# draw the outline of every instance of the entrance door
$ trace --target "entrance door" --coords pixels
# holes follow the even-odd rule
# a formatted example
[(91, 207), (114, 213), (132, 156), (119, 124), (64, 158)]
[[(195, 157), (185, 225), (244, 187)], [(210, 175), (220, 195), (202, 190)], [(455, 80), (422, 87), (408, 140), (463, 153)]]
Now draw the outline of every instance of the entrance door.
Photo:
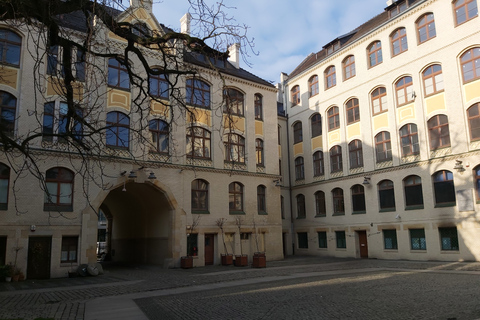
[(366, 231), (362, 230), (363, 231), (357, 231), (358, 237), (359, 239), (360, 255), (361, 258), (368, 258), (368, 248)]
[(27, 272), (27, 277), (30, 279), (49, 279), (50, 277), (51, 248), (52, 241), (51, 237), (29, 237), (28, 251)]
[(204, 251), (205, 261), (205, 265), (213, 265), (214, 261), (214, 234), (205, 234), (205, 244)]

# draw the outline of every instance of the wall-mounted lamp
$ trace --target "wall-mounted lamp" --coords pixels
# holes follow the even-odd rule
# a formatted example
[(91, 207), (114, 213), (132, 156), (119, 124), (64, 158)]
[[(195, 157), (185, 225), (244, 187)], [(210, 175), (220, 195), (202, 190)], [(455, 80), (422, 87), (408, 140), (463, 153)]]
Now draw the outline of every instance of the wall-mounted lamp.
[(413, 90), (411, 96), (412, 100), (415, 100), (416, 96), (415, 90), (414, 92)]
[(156, 177), (153, 171), (151, 172), (150, 173), (148, 177), (149, 180), (155, 180), (156, 178)]
[(135, 171), (132, 170), (128, 176), (129, 179), (133, 179), (137, 178), (137, 176), (135, 172)]
[(370, 183), (370, 179), (372, 178), (368, 177), (364, 177), (364, 181), (361, 183), (364, 185), (369, 185)]
[(273, 181), (275, 184), (275, 186), (281, 186), (281, 180), (279, 179), (277, 179)]
[(120, 174), (120, 176), (125, 176), (125, 175), (127, 171), (122, 171)]
[(400, 220), (401, 218), (401, 217), (398, 213), (395, 217), (396, 220)]
[(36, 225), (31, 225), (30, 227), (30, 231), (33, 232), (37, 231), (36, 230)]
[(462, 161), (458, 160), (456, 160), (456, 165), (455, 163), (454, 169), (458, 171), (459, 172), (465, 171), (464, 167), (463, 166)]

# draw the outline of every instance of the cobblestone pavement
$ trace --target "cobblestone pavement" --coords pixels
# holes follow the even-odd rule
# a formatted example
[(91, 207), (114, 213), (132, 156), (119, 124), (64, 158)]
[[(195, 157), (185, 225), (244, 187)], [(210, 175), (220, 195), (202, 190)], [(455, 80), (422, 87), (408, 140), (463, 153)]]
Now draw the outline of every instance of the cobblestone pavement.
[[(430, 262), (340, 259), (311, 257), (295, 257), (279, 261), (268, 262), (265, 269), (242, 268), (215, 266), (190, 269), (165, 269), (155, 266), (123, 266), (105, 265), (105, 274), (97, 277), (55, 279), (36, 281), (29, 280), (16, 283), (0, 283), (0, 319), (33, 319), (37, 317), (50, 317), (56, 319), (85, 319), (85, 303), (107, 297), (131, 297), (142, 311), (151, 319), (286, 319), (295, 317), (305, 319), (331, 318), (386, 319), (475, 319), (480, 318), (480, 262)], [(115, 310), (107, 310), (114, 315)], [(182, 290), (183, 294), (174, 294)]]

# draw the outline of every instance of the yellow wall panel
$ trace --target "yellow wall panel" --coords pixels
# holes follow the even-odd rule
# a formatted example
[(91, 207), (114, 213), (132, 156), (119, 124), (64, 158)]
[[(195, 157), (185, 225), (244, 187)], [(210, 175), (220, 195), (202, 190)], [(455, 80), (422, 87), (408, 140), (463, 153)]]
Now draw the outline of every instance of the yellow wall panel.
[(263, 121), (257, 121), (256, 119), (255, 124), (255, 134), (258, 135), (263, 135)]
[(282, 153), (281, 146), (281, 145), (278, 145), (278, 154), (280, 159), (282, 154), (281, 151)]
[(399, 122), (400, 123), (407, 120), (411, 119), (415, 119), (415, 113), (414, 104), (412, 103), (398, 108), (397, 109), (397, 118)]
[(315, 137), (311, 139), (312, 150), (315, 150), (317, 148), (322, 148), (323, 146), (322, 135)]
[(477, 80), (477, 81), (469, 83), (465, 85), (464, 86), (466, 102), (470, 101), (476, 98), (480, 97), (480, 80)]
[(201, 123), (205, 125), (210, 127), (211, 125), (211, 110), (204, 109), (198, 108), (192, 108), (190, 107), (188, 108), (190, 112), (188, 114), (187, 121), (190, 123)]
[(303, 142), (301, 142), (294, 145), (294, 155), (296, 156), (302, 154), (303, 154)]
[(19, 73), (17, 69), (9, 68), (5, 66), (2, 66), (0, 72), (1, 73), (0, 80), (0, 84), (3, 84), (12, 87), (13, 89), (17, 89), (18, 83), (18, 75)]
[(151, 101), (151, 112), (154, 114), (158, 114), (162, 115), (166, 118), (170, 117), (169, 116), (168, 102), (165, 102), (165, 104), (155, 101)]
[(378, 115), (373, 118), (373, 123), (374, 131), (376, 131), (381, 128), (385, 128), (389, 126), (388, 118), (388, 114), (386, 111), (385, 113)]
[(347, 140), (349, 140), (353, 137), (358, 136), (360, 136), (361, 132), (361, 129), (360, 122), (357, 122), (353, 124), (347, 126)]
[(340, 142), (340, 130), (334, 130), (336, 131), (329, 132), (328, 137), (328, 141), (329, 145), (332, 145)]
[[(245, 118), (241, 117), (233, 116), (229, 116), (231, 117), (224, 116), (224, 127), (227, 129), (231, 128), (238, 131), (245, 132)], [(231, 118), (231, 122), (230, 120)]]
[(443, 92), (441, 93), (425, 99), (427, 114), (427, 115), (430, 114), (435, 111), (440, 110), (444, 110), (446, 109), (445, 104), (444, 94)]
[(127, 110), (130, 110), (130, 102), (131, 98), (130, 96), (130, 92), (122, 91), (123, 90), (110, 89), (108, 92), (108, 98), (107, 107), (121, 107)]

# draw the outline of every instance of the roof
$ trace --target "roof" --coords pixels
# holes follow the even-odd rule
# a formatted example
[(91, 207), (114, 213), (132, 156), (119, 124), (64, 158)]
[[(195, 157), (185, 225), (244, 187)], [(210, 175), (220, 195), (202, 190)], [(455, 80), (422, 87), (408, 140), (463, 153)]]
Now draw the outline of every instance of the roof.
[[(393, 5), (388, 7), (381, 13), (369, 20), (352, 31), (331, 41), (326, 45), (321, 50), (316, 53), (312, 53), (308, 56), (289, 74), (289, 78), (293, 78), (311, 67), (316, 64), (327, 58), (327, 47), (331, 44), (337, 41), (340, 41), (340, 50), (345, 47), (353, 43), (364, 36), (383, 24), (389, 20), (388, 9), (395, 5)], [(409, 6), (416, 5), (414, 4), (425, 0), (413, 0)], [(396, 4), (402, 1), (396, 1), (395, 4)]]

